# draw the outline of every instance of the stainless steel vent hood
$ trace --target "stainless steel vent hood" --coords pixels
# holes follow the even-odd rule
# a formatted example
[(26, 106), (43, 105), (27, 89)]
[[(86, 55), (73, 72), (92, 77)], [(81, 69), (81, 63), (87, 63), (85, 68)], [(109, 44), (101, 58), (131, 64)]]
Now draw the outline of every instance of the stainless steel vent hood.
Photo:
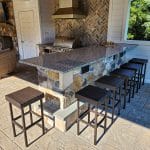
[(70, 19), (68, 18), (73, 19), (84, 18), (85, 16), (81, 9), (79, 9), (79, 4), (78, 0), (59, 0), (59, 8), (54, 14), (52, 17), (56, 19), (59, 18), (61, 18), (68, 19), (66, 18)]

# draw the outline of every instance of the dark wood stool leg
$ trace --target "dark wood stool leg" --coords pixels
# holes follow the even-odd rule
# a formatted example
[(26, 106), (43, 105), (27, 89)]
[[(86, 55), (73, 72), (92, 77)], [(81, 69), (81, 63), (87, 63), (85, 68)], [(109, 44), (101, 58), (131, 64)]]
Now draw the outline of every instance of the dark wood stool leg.
[(29, 106), (30, 116), (31, 125), (33, 122), (32, 110), (31, 103)]
[(142, 65), (141, 74), (141, 87), (143, 85), (144, 75), (144, 64)]
[(43, 102), (41, 98), (40, 102), (41, 108), (41, 112), (42, 124), (43, 136), (45, 134), (45, 130), (44, 119), (43, 106)]
[(144, 73), (143, 82), (143, 86), (145, 82), (145, 78), (147, 65), (146, 63), (144, 66)]
[(144, 65), (142, 63), (141, 72), (141, 78), (140, 85), (142, 86), (143, 81), (144, 77), (143, 75), (144, 73), (143, 74)]
[(109, 98), (109, 106), (111, 103), (111, 98)]
[(139, 80), (135, 81), (137, 82), (136, 91), (137, 94), (140, 88), (140, 75), (138, 71), (137, 78)]
[(113, 95), (112, 104), (112, 124), (114, 122), (114, 118), (115, 106), (116, 93), (116, 91), (113, 91)]
[(90, 123), (90, 104), (88, 104), (88, 123)]
[(22, 119), (23, 129), (25, 142), (25, 146), (28, 147), (27, 133), (26, 130), (25, 118), (24, 113), (24, 109), (25, 108), (21, 107), (21, 113)]
[(141, 75), (141, 71), (139, 69), (138, 74), (138, 89), (140, 89), (140, 83)]
[(79, 124), (80, 114), (79, 110), (80, 110), (79, 104), (79, 100), (77, 100), (77, 135), (79, 135), (80, 133), (79, 129), (80, 131)]
[(128, 80), (125, 80), (124, 89), (124, 100), (123, 109), (127, 108), (126, 107), (126, 100), (127, 92), (127, 88)]
[(104, 133), (106, 133), (107, 127), (107, 112), (108, 106), (107, 108), (108, 103), (108, 99), (106, 97), (105, 99), (105, 114), (104, 127)]
[(98, 112), (98, 107), (96, 105), (95, 114), (95, 118), (94, 131), (94, 145), (98, 144), (97, 143), (97, 126)]
[[(141, 89), (142, 81), (142, 72), (143, 68), (142, 70), (143, 67), (141, 67), (140, 72), (140, 87)], [(142, 66), (143, 66), (143, 65), (142, 64)]]
[(11, 120), (12, 124), (13, 132), (14, 137), (16, 137), (16, 133), (14, 121), (13, 110), (12, 105), (13, 104), (9, 103), (10, 110)]
[(133, 78), (132, 78), (129, 84), (130, 84), (129, 89), (129, 98), (128, 100), (129, 104), (131, 100), (131, 96), (132, 88), (134, 88), (132, 84), (133, 84)]
[(118, 111), (118, 115), (120, 115), (121, 105), (121, 86), (119, 89), (119, 98)]
[[(134, 98), (135, 91), (136, 85), (136, 77), (134, 76), (132, 80), (133, 82), (133, 87), (132, 98)], [(135, 92), (138, 92), (138, 83), (137, 86), (137, 91)]]

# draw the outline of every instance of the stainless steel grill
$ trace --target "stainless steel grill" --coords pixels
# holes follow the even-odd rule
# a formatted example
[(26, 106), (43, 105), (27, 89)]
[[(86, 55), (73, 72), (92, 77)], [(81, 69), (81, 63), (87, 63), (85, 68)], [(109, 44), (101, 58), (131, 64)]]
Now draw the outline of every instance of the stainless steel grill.
[(49, 44), (41, 44), (39, 45), (40, 49), (40, 55), (45, 53), (49, 53), (64, 52), (71, 51), (73, 49), (81, 47), (81, 44), (79, 40), (73, 38), (63, 37), (56, 37), (56, 39), (54, 43), (53, 44), (47, 43)]
[(55, 41), (53, 46), (56, 47), (70, 48), (77, 48), (79, 46), (79, 42), (75, 39), (74, 38), (62, 37), (57, 37)]

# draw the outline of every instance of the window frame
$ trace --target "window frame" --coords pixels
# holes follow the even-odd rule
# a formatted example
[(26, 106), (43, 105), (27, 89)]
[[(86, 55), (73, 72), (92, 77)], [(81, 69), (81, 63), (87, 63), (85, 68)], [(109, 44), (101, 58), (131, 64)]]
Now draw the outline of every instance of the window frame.
[(126, 11), (125, 16), (124, 24), (125, 26), (124, 35), (123, 39), (124, 37), (124, 42), (131, 44), (146, 45), (150, 45), (150, 41), (140, 40), (128, 40), (127, 38), (129, 23), (130, 13), (131, 1), (133, 0), (128, 0), (128, 5), (126, 9), (124, 10)]

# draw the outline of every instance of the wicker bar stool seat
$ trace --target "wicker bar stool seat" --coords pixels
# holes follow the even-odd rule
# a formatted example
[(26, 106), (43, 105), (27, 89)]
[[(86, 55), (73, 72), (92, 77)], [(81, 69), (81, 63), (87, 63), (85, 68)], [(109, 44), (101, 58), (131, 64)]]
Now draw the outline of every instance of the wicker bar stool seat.
[[(19, 127), (24, 133), (25, 144), (27, 148), (29, 146), (27, 136), (27, 130), (31, 128), (33, 126), (39, 123), (40, 122), (42, 122), (42, 130), (43, 134), (45, 133), (44, 122), (43, 108), (43, 104), (42, 100), (44, 97), (44, 93), (41, 92), (30, 87), (28, 87), (10, 94), (5, 96), (6, 99), (9, 103), (11, 119), (13, 131), (14, 137), (16, 137), (17, 136), (15, 126)], [(32, 111), (32, 104), (38, 101), (39, 101), (40, 101), (41, 115), (37, 115), (36, 113)], [(21, 115), (14, 117), (13, 109), (13, 105), (21, 110)], [(26, 125), (25, 117), (28, 113), (30, 116), (30, 118), (31, 124), (27, 126)], [(37, 116), (39, 119), (35, 121), (33, 121), (33, 114)], [(24, 110), (25, 107), (29, 106), (29, 111), (25, 113)], [(17, 120), (19, 119), (22, 118), (22, 126), (20, 123), (19, 124)]]
[[(97, 143), (97, 130), (98, 126), (101, 126), (103, 129), (104, 127), (104, 133), (106, 132), (107, 126), (107, 112), (108, 92), (106, 90), (102, 89), (99, 88), (95, 86), (90, 85), (86, 87), (77, 92), (75, 95), (77, 99), (77, 135), (81, 134), (80, 133), (80, 129), (79, 125), (80, 121), (84, 123), (89, 126), (93, 127), (94, 129), (94, 145), (98, 144)], [(88, 110), (81, 114), (80, 113), (80, 102), (84, 102), (84, 103), (88, 104)], [(104, 114), (99, 113), (99, 106), (102, 105), (103, 105), (104, 109)], [(95, 115), (94, 120), (91, 121), (90, 114), (92, 111)], [(85, 121), (84, 119), (88, 114), (88, 121)], [(100, 117), (101, 115), (102, 117), (98, 123), (98, 117)], [(103, 127), (102, 124), (104, 121), (104, 125)]]
[(110, 75), (120, 77), (124, 79), (124, 85), (123, 89), (124, 93), (123, 92), (124, 98), (124, 103), (123, 107), (125, 110), (126, 104), (126, 98), (128, 94), (129, 96), (128, 102), (130, 102), (131, 96), (131, 91), (132, 93), (132, 97), (134, 97), (135, 85), (135, 71), (131, 70), (123, 69), (117, 69), (115, 70), (111, 72), (110, 71)]
[(118, 115), (120, 114), (121, 102), (121, 94), (122, 88), (124, 84), (125, 81), (122, 78), (113, 76), (104, 76), (95, 81), (95, 83), (98, 87), (103, 88), (110, 91), (111, 92), (110, 99), (108, 107), (109, 108), (112, 110), (112, 124), (114, 120), (114, 115), (116, 107), (118, 110)]
[(142, 66), (142, 72), (141, 70), (142, 74), (142, 81), (143, 79), (142, 83), (144, 86), (145, 80), (146, 71), (147, 67), (148, 59), (134, 58), (129, 61), (130, 63), (141, 64)]
[(136, 74), (135, 78), (136, 82), (137, 89), (136, 92), (138, 92), (138, 90), (140, 87), (142, 79), (142, 65), (140, 64), (130, 63), (126, 63), (122, 65), (121, 64), (120, 68), (132, 70), (134, 70)]

